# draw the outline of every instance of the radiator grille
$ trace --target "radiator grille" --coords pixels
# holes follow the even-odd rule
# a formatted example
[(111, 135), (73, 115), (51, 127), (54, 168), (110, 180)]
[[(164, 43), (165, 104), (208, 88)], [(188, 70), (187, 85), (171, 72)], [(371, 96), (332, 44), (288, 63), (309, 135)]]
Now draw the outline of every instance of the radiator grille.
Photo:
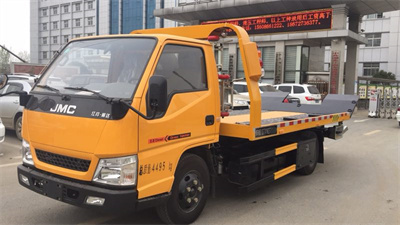
[(90, 165), (90, 161), (61, 155), (44, 151), (36, 149), (36, 154), (38, 159), (43, 162), (53, 165), (73, 170), (85, 172), (88, 171)]

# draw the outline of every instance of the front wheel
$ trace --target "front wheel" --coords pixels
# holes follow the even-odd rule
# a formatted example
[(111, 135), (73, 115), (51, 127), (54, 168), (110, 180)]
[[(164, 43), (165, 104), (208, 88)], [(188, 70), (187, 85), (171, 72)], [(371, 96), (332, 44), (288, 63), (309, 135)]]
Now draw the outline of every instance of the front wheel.
[(206, 164), (202, 158), (193, 154), (184, 154), (180, 160), (175, 173), (175, 178), (169, 200), (164, 204), (156, 208), (158, 214), (162, 221), (168, 224), (189, 224), (193, 222), (198, 218), (205, 206), (209, 192), (210, 186), (210, 180), (208, 168)]
[(21, 135), (22, 129), (22, 116), (19, 116), (16, 121), (15, 124), (15, 131), (16, 137), (20, 140), (22, 140), (22, 133)]

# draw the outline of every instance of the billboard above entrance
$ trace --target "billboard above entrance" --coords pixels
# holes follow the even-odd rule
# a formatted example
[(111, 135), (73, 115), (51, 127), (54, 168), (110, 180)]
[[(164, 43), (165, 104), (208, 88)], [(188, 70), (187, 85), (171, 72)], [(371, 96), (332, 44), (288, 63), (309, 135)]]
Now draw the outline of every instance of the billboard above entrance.
[[(284, 32), (305, 31), (316, 30), (331, 29), (332, 25), (332, 9), (319, 9), (321, 10), (316, 10), (297, 12), (262, 16), (241, 18), (230, 19), (213, 21), (206, 21), (201, 24), (229, 23), (243, 27), (249, 34), (260, 34), (275, 33)], [(232, 31), (228, 31), (228, 35), (233, 35)]]

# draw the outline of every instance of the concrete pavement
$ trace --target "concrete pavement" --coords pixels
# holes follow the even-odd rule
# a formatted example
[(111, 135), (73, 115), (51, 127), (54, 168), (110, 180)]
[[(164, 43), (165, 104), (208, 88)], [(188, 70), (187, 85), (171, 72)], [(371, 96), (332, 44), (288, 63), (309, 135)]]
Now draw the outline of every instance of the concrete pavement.
[[(326, 139), (325, 146), (325, 164), (318, 164), (315, 172), (309, 176), (300, 176), (295, 174), (284, 177), (264, 188), (245, 194), (238, 194), (233, 185), (222, 180), (218, 180), (217, 197), (209, 199), (205, 209), (195, 224), (290, 224), (297, 223), (308, 224), (312, 223), (323, 224), (363, 224), (368, 223), (391, 224), (400, 224), (400, 129), (396, 120), (366, 118), (366, 111), (360, 111), (344, 124), (349, 126), (349, 130), (343, 139), (336, 141)], [(0, 144), (0, 152), (5, 153), (0, 158), (0, 224), (148, 224), (161, 223), (152, 209), (134, 213), (114, 214), (106, 214), (80, 208), (56, 201), (27, 190), (18, 184), (16, 173), (16, 163), (20, 162), (19, 143), (7, 132), (6, 143)]]

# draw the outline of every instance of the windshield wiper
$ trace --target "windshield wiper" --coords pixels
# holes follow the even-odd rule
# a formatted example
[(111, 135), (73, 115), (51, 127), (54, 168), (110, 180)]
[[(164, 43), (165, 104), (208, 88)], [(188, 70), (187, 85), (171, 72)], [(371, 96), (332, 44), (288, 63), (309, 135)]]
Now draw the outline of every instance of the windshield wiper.
[(75, 90), (77, 90), (89, 92), (94, 94), (104, 100), (108, 103), (111, 103), (113, 100), (113, 98), (110, 98), (106, 96), (101, 94), (96, 91), (89, 89), (88, 89), (84, 87), (64, 87), (64, 89)]
[(61, 94), (59, 90), (55, 88), (48, 85), (39, 85), (39, 84), (35, 86), (46, 89), (54, 92), (58, 95), (61, 96), (61, 99), (67, 101), (71, 99), (71, 97), (69, 95)]
[(35, 86), (46, 89), (60, 94), (60, 91), (57, 89), (48, 85), (39, 85), (39, 84)]
[(130, 103), (123, 100), (124, 99), (118, 98), (111, 98), (103, 95), (93, 90), (88, 89), (84, 87), (64, 87), (64, 89), (77, 90), (86, 91), (94, 94), (107, 102), (107, 103), (112, 104), (116, 104), (121, 103), (136, 113), (140, 116), (145, 119), (152, 119), (155, 117), (155, 113), (153, 113), (153, 116), (149, 117), (143, 114), (139, 111), (130, 105)]

